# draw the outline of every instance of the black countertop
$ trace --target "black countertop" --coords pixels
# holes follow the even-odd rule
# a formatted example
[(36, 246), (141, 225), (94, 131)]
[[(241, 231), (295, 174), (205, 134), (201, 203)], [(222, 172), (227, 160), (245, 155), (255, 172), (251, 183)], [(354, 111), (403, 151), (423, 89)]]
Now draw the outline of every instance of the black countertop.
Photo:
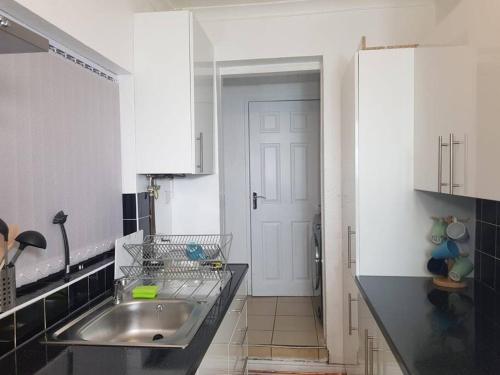
[(472, 280), (468, 280), (468, 286), (465, 290), (453, 291), (440, 290), (434, 287), (430, 278), (418, 277), (397, 277), (361, 276), (356, 280), (362, 294), (404, 373), (408, 375), (500, 375), (500, 331), (499, 326), (500, 300)]
[(0, 374), (5, 375), (43, 374), (52, 375), (86, 374), (95, 375), (112, 375), (117, 374), (124, 375), (147, 374), (190, 375), (195, 373), (214, 337), (248, 269), (248, 264), (232, 264), (228, 266), (234, 274), (217, 300), (188, 347), (184, 349), (172, 348), (148, 348), (46, 345), (42, 343), (44, 338), (43, 334), (21, 347), (0, 361)]

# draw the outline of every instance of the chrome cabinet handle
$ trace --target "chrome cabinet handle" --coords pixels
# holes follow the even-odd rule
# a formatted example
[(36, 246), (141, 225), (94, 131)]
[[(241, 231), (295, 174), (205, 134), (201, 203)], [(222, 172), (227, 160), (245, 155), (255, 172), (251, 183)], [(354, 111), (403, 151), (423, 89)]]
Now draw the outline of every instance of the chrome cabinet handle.
[(369, 349), (369, 355), (370, 367), (369, 365), (370, 370), (369, 375), (374, 375), (374, 352), (378, 352), (380, 350), (377, 348), (375, 348), (374, 343), (374, 337), (369, 337), (369, 345), (368, 343)]
[(442, 193), (442, 188), (449, 185), (448, 183), (443, 183), (442, 178), (442, 173), (443, 153), (443, 147), (447, 147), (450, 145), (447, 143), (443, 143), (443, 137), (439, 135), (438, 140), (438, 192)]
[(463, 144), (465, 142), (456, 141), (453, 133), (451, 133), (449, 137), (450, 153), (450, 160), (449, 164), (450, 164), (449, 178), (450, 194), (454, 195), (454, 188), (459, 187), (463, 186), (462, 185), (454, 183), (454, 166), (455, 162), (454, 155), (454, 146), (457, 145)]
[(370, 375), (369, 372), (370, 364), (369, 359), (370, 361), (370, 357), (369, 352), (370, 348), (369, 341), (374, 338), (371, 336), (369, 336), (368, 331), (367, 329), (364, 330), (364, 334), (365, 360), (364, 362), (365, 366), (365, 372), (364, 370), (365, 375)]
[(352, 297), (351, 293), (348, 293), (348, 331), (350, 336), (352, 336), (352, 333), (353, 331), (357, 331), (357, 328), (353, 327), (352, 324), (352, 302), (356, 302), (359, 300), (352, 298)]
[(356, 264), (356, 260), (353, 260), (352, 257), (352, 242), (351, 237), (356, 234), (356, 231), (353, 231), (351, 227), (352, 226), (348, 226), (348, 249), (347, 248), (348, 254), (347, 253), (348, 261), (348, 265), (347, 263), (348, 269), (351, 269), (352, 264)]
[(199, 163), (197, 166), (198, 169), (199, 167), (199, 172), (202, 173), (204, 172), (204, 155), (203, 148), (204, 144), (203, 139), (203, 132), (200, 132), (199, 137), (195, 139), (200, 142), (200, 151)]

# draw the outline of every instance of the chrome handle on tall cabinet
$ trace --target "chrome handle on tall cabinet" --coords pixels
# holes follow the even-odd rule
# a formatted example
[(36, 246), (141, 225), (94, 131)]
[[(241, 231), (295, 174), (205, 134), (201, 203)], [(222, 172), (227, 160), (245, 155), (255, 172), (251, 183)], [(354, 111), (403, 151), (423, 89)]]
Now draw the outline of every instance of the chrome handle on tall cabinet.
[(351, 227), (352, 226), (348, 226), (348, 231), (347, 236), (348, 236), (347, 240), (348, 242), (348, 246), (347, 253), (348, 251), (347, 258), (347, 265), (349, 269), (351, 268), (352, 264), (356, 264), (356, 260), (353, 260), (351, 254), (352, 256), (352, 242), (351, 237), (356, 234), (356, 231), (353, 231)]
[(374, 337), (369, 337), (368, 340), (369, 362), (370, 362), (369, 369), (369, 375), (374, 375), (374, 352), (378, 352), (380, 350), (379, 349), (374, 347)]
[(370, 346), (369, 342), (374, 338), (371, 336), (369, 336), (368, 331), (366, 328), (364, 331), (364, 336), (365, 362), (364, 360), (365, 368), (365, 372), (364, 370), (365, 375), (369, 375), (370, 370), (370, 356), (369, 349), (370, 351)]
[(348, 330), (349, 336), (352, 336), (352, 333), (353, 331), (357, 331), (357, 328), (353, 327), (352, 324), (352, 302), (356, 302), (359, 300), (352, 298), (352, 297), (351, 293), (348, 293)]
[(453, 133), (451, 133), (449, 137), (450, 152), (449, 173), (449, 178), (450, 194), (454, 194), (454, 188), (459, 187), (463, 186), (462, 185), (454, 183), (454, 166), (455, 162), (454, 153), (454, 146), (462, 144), (464, 142), (456, 141)]
[(442, 193), (442, 187), (444, 186), (448, 186), (448, 184), (442, 182), (442, 176), (443, 150), (442, 152), (443, 147), (448, 147), (448, 143), (443, 143), (443, 137), (439, 135), (438, 140), (438, 192)]
[(198, 167), (200, 173), (203, 173), (204, 169), (204, 161), (203, 138), (203, 132), (200, 132), (199, 137), (195, 140), (198, 140), (200, 143), (199, 154), (200, 152), (199, 163), (197, 166), (197, 169)]

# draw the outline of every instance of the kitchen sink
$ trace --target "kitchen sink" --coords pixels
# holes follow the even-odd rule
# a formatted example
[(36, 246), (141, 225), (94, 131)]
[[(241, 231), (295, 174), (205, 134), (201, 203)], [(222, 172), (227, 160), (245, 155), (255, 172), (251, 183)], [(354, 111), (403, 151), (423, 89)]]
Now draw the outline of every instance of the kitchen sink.
[(48, 336), (47, 343), (51, 344), (78, 345), (131, 346), (150, 347), (174, 347), (185, 348), (194, 336), (210, 310), (215, 300), (203, 301), (176, 299), (142, 300), (131, 300), (115, 304), (113, 299), (108, 299), (87, 312), (54, 332)]

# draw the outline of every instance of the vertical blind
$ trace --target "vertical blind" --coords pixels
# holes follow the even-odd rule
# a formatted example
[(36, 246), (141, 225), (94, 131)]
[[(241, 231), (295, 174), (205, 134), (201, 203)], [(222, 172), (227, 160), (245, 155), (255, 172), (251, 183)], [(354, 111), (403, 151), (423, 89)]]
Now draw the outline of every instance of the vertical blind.
[(16, 263), (17, 285), (23, 285), (62, 269), (64, 265), (64, 251), (62, 237), (59, 226), (52, 224), (53, 217), (60, 209), (69, 215), (66, 224), (70, 246), (71, 264), (76, 263), (112, 248), (116, 237), (121, 236), (122, 209), (121, 204), (120, 148), (119, 100), (118, 88), (116, 84), (52, 53), (39, 53), (18, 55), (0, 55), (0, 216), (6, 223), (19, 224), (21, 231), (31, 229), (40, 231), (47, 238), (47, 250), (27, 248)]

